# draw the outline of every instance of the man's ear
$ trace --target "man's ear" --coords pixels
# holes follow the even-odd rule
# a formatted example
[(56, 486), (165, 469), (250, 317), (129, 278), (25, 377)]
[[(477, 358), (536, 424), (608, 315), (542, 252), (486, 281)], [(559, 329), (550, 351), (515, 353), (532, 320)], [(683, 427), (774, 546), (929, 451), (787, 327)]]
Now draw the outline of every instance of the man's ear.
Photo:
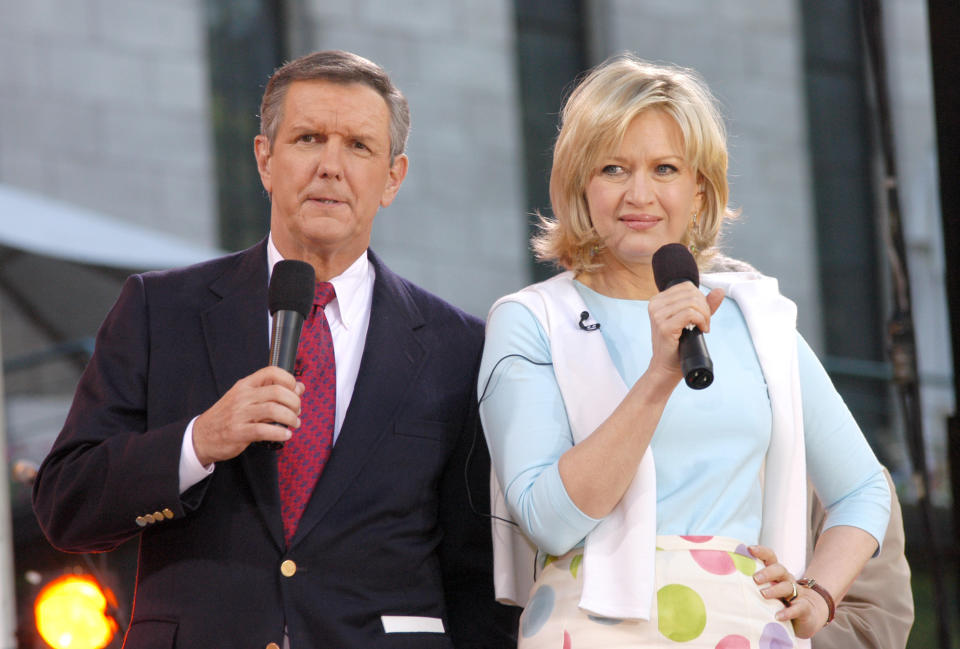
[(387, 207), (393, 202), (406, 175), (408, 168), (408, 158), (404, 153), (396, 156), (390, 168), (388, 178), (382, 194), (380, 203), (381, 207)]
[(270, 140), (264, 135), (260, 134), (255, 137), (254, 142), (254, 153), (260, 178), (263, 186), (267, 193), (271, 195), (271, 190), (272, 184), (270, 170), (270, 162), (272, 153)]

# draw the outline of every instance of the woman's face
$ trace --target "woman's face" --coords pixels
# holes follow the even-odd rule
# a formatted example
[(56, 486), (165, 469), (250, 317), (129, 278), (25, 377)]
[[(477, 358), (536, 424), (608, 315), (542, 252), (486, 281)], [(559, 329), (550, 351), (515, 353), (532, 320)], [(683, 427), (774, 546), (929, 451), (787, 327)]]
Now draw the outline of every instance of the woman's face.
[(628, 266), (649, 265), (653, 253), (664, 244), (680, 242), (695, 212), (699, 212), (702, 200), (696, 172), (686, 163), (681, 130), (671, 116), (659, 110), (647, 110), (632, 120), (619, 147), (600, 161), (586, 187), (586, 200), (593, 225), (604, 242), (604, 265), (619, 264)]

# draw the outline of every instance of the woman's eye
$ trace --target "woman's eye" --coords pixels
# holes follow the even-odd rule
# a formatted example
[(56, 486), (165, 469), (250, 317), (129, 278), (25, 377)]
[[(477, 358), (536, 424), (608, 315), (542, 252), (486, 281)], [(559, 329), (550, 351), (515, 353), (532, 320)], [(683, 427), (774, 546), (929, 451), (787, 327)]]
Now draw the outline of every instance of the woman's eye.
[(668, 164), (661, 164), (656, 166), (656, 172), (661, 175), (666, 175), (671, 173), (675, 173), (678, 169), (674, 165)]
[(602, 168), (601, 172), (606, 175), (616, 175), (622, 172), (623, 168), (619, 165), (607, 165)]

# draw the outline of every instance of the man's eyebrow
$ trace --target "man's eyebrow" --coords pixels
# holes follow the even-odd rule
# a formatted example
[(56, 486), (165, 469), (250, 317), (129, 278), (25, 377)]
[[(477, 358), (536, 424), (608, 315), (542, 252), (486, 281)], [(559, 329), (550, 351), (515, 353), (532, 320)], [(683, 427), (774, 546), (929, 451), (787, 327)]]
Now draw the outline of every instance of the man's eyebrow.
[[(343, 131), (343, 135), (348, 138), (362, 141), (365, 143), (375, 143), (377, 139), (375, 130), (365, 126), (354, 129)], [(326, 133), (330, 131), (327, 128), (305, 122), (298, 122), (293, 124), (289, 127), (291, 132), (300, 133), (307, 132)], [(335, 132), (340, 129), (334, 129)]]

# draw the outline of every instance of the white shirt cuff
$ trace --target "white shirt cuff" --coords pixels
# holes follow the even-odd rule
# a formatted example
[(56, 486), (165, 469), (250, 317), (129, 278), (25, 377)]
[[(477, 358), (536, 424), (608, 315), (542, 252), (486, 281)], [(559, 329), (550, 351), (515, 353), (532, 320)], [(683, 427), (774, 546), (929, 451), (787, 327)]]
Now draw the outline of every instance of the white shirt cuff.
[(202, 465), (196, 455), (193, 442), (193, 426), (197, 418), (195, 416), (189, 423), (185, 431), (181, 448), (179, 467), (179, 493), (181, 494), (213, 473), (215, 465), (214, 462), (207, 466)]

